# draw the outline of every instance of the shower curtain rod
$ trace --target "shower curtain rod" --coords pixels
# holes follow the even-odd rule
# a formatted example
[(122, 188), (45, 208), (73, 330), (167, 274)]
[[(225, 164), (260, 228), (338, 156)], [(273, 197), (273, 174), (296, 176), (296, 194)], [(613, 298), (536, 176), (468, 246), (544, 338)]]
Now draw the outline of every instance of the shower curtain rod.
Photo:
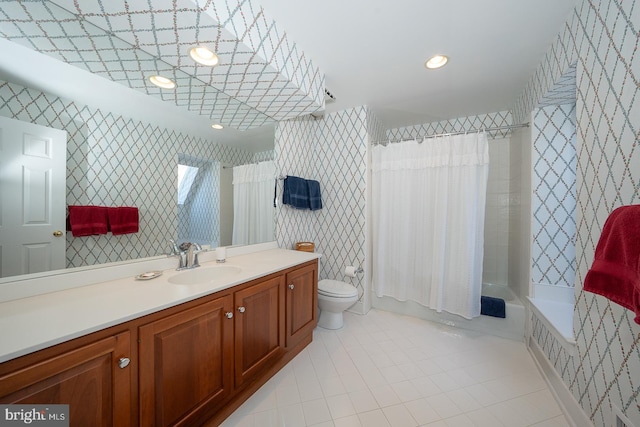
[(486, 132), (490, 133), (502, 130), (510, 130), (520, 128), (529, 127), (529, 123), (523, 123), (521, 124), (500, 126), (496, 127), (475, 129), (464, 131), (437, 134), (429, 135), (424, 135), (419, 137), (406, 139), (390, 139), (378, 141), (374, 141), (371, 145), (381, 145), (385, 146), (390, 143), (394, 143), (417, 140), (422, 139), (439, 137), (460, 135), (469, 133), (482, 132)]

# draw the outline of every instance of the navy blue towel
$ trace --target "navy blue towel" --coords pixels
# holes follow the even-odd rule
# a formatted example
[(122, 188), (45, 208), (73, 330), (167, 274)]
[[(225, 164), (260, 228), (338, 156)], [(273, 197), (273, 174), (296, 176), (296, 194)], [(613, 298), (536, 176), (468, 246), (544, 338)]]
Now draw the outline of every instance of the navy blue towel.
[(283, 204), (289, 205), (297, 209), (309, 209), (309, 195), (307, 181), (305, 179), (293, 176), (287, 176), (284, 181)]
[(481, 315), (484, 315), (502, 318), (506, 318), (506, 307), (505, 302), (503, 299), (485, 296), (481, 296)]
[(313, 180), (307, 180), (309, 196), (309, 209), (313, 211), (317, 210), (322, 209), (322, 202), (320, 188), (320, 182)]

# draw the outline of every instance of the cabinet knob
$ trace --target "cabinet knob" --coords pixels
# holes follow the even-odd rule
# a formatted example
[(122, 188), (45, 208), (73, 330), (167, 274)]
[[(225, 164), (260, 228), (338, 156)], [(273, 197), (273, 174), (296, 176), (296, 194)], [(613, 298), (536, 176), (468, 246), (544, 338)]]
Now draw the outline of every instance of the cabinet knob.
[(289, 289), (293, 290), (295, 287), (293, 283), (288, 285)]
[(228, 319), (232, 319), (233, 318), (233, 314), (232, 312), (228, 312), (225, 314)]
[(130, 363), (130, 359), (125, 357), (121, 357), (118, 362), (118, 366), (122, 369), (126, 368)]
[(238, 310), (240, 313), (244, 313), (245, 312), (245, 308), (244, 306), (240, 306), (239, 305)]

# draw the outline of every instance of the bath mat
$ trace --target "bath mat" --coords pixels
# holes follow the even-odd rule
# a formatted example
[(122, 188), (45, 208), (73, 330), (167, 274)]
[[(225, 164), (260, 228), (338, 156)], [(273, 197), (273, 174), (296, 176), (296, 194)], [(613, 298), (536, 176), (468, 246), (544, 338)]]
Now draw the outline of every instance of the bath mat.
[(506, 318), (506, 305), (503, 299), (485, 296), (481, 296), (481, 315), (484, 315), (501, 318)]

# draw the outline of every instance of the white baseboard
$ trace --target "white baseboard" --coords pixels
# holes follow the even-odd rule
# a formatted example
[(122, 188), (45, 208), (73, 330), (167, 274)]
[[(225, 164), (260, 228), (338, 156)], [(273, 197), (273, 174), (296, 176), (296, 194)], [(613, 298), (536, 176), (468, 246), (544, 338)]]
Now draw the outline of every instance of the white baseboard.
[(558, 373), (547, 358), (542, 350), (536, 341), (529, 337), (527, 347), (549, 387), (565, 416), (565, 417), (572, 427), (593, 427), (594, 425), (572, 394)]

